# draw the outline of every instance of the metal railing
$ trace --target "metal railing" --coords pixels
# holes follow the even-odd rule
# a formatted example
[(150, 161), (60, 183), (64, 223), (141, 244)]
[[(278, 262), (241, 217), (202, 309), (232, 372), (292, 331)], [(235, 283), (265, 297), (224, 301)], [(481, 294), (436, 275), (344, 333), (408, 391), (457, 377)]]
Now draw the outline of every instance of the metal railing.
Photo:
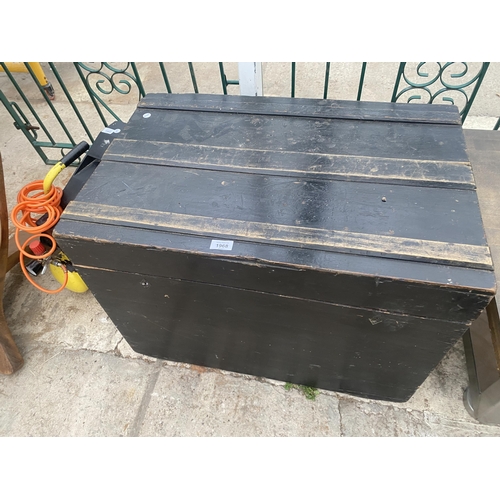
[[(83, 139), (92, 142), (100, 130), (116, 120), (126, 121), (128, 115), (134, 110), (138, 100), (150, 92), (200, 92), (200, 85), (193, 62), (182, 63), (188, 75), (182, 84), (176, 84), (167, 70), (168, 63), (128, 63), (82, 63), (48, 63), (48, 75), (54, 79), (51, 83), (57, 97), (52, 100), (28, 63), (23, 63), (30, 78), (21, 80), (12, 73), (6, 63), (0, 63), (1, 69), (5, 75), (0, 82), (0, 99), (13, 120), (14, 126), (22, 132), (46, 164), (53, 164), (70, 149)], [(392, 93), (387, 100), (398, 102), (450, 103), (458, 105), (463, 122), (467, 118), (491, 63), (421, 63), (400, 63), (393, 80)], [(227, 79), (227, 66), (220, 62), (214, 64), (209, 92), (228, 94), (230, 87), (238, 87), (238, 79)], [(354, 99), (361, 101), (366, 85), (366, 79), (370, 72), (370, 63), (362, 62), (360, 66), (356, 84), (349, 87)], [(316, 97), (322, 99), (335, 98), (335, 86), (332, 91), (332, 63), (328, 62), (324, 64), (321, 90)], [(297, 97), (297, 75), (304, 75), (306, 64), (291, 62), (290, 67), (290, 97)], [(498, 131), (500, 124), (499, 118), (493, 128)], [(220, 79), (220, 86), (214, 87), (215, 79)], [(206, 78), (201, 83), (206, 87)], [(49, 154), (54, 149), (57, 153)]]

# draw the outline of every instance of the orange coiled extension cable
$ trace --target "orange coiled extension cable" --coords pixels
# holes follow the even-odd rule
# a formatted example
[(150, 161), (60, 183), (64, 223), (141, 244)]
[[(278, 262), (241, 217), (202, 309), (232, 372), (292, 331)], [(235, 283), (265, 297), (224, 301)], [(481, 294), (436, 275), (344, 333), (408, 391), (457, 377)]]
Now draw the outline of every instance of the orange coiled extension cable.
[[(55, 294), (60, 292), (66, 287), (68, 280), (68, 272), (64, 265), (61, 264), (65, 276), (63, 284), (57, 290), (49, 290), (42, 287), (33, 280), (27, 271), (24, 261), (24, 256), (33, 259), (42, 260), (48, 258), (55, 252), (57, 245), (55, 240), (52, 235), (47, 233), (58, 221), (62, 212), (60, 205), (62, 194), (62, 189), (52, 185), (47, 194), (44, 194), (43, 184), (44, 180), (38, 180), (30, 183), (25, 186), (19, 191), (17, 199), (17, 204), (11, 212), (11, 219), (16, 228), (15, 239), (16, 244), (20, 252), (20, 264), (24, 274), (30, 283), (38, 289), (49, 294)], [(51, 249), (42, 255), (36, 255), (26, 252), (25, 248), (33, 241), (41, 237), (51, 240), (52, 245)], [(19, 236), (21, 230), (32, 235), (22, 244), (20, 243)], [(43, 223), (37, 226), (37, 220), (47, 213), (47, 220)], [(39, 216), (33, 219), (33, 215)]]

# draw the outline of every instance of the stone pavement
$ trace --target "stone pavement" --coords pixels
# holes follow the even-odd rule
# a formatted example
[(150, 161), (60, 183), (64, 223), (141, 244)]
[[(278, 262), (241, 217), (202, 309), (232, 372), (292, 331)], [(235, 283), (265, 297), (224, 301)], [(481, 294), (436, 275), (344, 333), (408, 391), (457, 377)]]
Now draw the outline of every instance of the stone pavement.
[[(300, 392), (294, 389), (287, 391), (281, 382), (148, 358), (132, 351), (90, 292), (81, 295), (65, 291), (56, 296), (47, 295), (34, 289), (24, 278), (17, 266), (7, 276), (4, 302), (7, 320), (25, 360), (25, 366), (12, 376), (0, 376), (0, 436), (500, 436), (500, 426), (481, 425), (469, 416), (462, 403), (462, 393), (468, 384), (462, 342), (457, 343), (408, 402), (398, 404), (363, 399), (322, 390), (315, 400), (309, 400)], [(14, 128), (4, 108), (0, 106), (0, 146), (3, 158), (10, 209), (20, 187), (29, 181), (43, 177), (49, 167), (43, 164), (21, 133)], [(135, 109), (135, 103), (131, 100), (116, 104), (125, 114)], [(62, 102), (58, 105), (63, 118), (72, 119), (69, 107)], [(477, 117), (477, 123), (494, 120), (496, 110), (492, 109), (491, 115)], [(59, 180), (62, 186), (72, 173), (69, 168)], [(0, 89), (6, 87), (5, 75), (0, 75)], [(83, 93), (80, 97), (83, 106), (89, 106)], [(196, 76), (201, 80), (202, 69)]]

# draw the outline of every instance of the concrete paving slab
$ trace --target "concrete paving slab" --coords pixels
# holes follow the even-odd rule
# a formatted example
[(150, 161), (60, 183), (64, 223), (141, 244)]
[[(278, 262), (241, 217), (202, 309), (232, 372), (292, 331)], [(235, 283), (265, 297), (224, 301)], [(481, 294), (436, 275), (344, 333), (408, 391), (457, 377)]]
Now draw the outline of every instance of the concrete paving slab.
[[(398, 68), (399, 63), (385, 63), (368, 63), (365, 75), (365, 80), (362, 92), (362, 100), (390, 101)], [(356, 100), (358, 92), (362, 63), (331, 62), (330, 68), (327, 98), (331, 99), (350, 100)], [(297, 62), (295, 72), (295, 97), (312, 98), (323, 98), (324, 93), (326, 62)], [(291, 97), (291, 82), (292, 70), (290, 62), (265, 62), (262, 67), (264, 95)]]
[(463, 125), (463, 129), (474, 129), (493, 130), (494, 126), (495, 126), (499, 116), (482, 116), (468, 115)]
[[(0, 113), (0, 122), (4, 122), (1, 128), (1, 150), (5, 179), (7, 202), (9, 213), (16, 204), (17, 194), (24, 185), (35, 180), (43, 178), (50, 167), (45, 165), (34, 149), (28, 142), (24, 135), (13, 127), (11, 118), (9, 116), (8, 120)], [(11, 227), (11, 234), (14, 230), (13, 225)]]
[(341, 430), (342, 436), (355, 437), (443, 437), (449, 436), (460, 437), (500, 436), (500, 427), (488, 426), (463, 420), (450, 418), (430, 412), (401, 408), (374, 401), (367, 401), (339, 396), (339, 406), (341, 417)]
[(346, 437), (411, 437), (424, 436), (428, 435), (429, 430), (424, 419), (424, 412), (410, 409), (411, 408), (401, 408), (374, 401), (367, 401), (339, 396), (339, 408), (341, 416), (341, 436)]
[[(122, 336), (114, 351), (116, 354), (124, 358), (139, 359), (146, 360), (151, 362), (156, 361), (156, 359), (136, 352), (132, 349), (126, 340)], [(177, 362), (169, 361), (164, 361), (164, 362), (173, 366), (180, 366), (183, 364)]]
[[(41, 342), (62, 348), (80, 349), (91, 350), (104, 353), (109, 352), (114, 352), (122, 337), (120, 333), (99, 304), (90, 292), (79, 294), (64, 290), (56, 297), (37, 290), (26, 280), (18, 265), (7, 275), (5, 291), (4, 306), (12, 333), (20, 349), (25, 351), (33, 342)], [(49, 289), (55, 289), (58, 285), (49, 272), (38, 281), (41, 285)]]
[(228, 437), (251, 436), (340, 436), (340, 419), (337, 396), (333, 393), (318, 395), (314, 401), (306, 399), (303, 393), (293, 389), (289, 391), (285, 390), (284, 384), (276, 384), (241, 376), (223, 374), (200, 367), (183, 367), (165, 366), (161, 371), (157, 382), (151, 394), (151, 400), (138, 434), (142, 436), (224, 436)]
[[(223, 94), (223, 89), (219, 66), (218, 62), (193, 62), (193, 68), (195, 75), (199, 93), (212, 93)], [(165, 62), (164, 67), (168, 77), (172, 92), (179, 93), (194, 92), (194, 89), (190, 74), (189, 68), (187, 63), (177, 62)], [(148, 92), (167, 92), (159, 64), (138, 63), (137, 67), (144, 85)], [(223, 63), (227, 80), (238, 80), (238, 65), (234, 62)], [(227, 85), (227, 93), (230, 95), (239, 95), (239, 87), (234, 85)]]
[(25, 367), (10, 377), (0, 377), (0, 436), (125, 436), (130, 426), (132, 428), (142, 402), (144, 392), (155, 365), (144, 361), (126, 360), (110, 354), (104, 354), (82, 350), (66, 350), (45, 344), (32, 345), (29, 353), (25, 353)]
[(430, 428), (430, 436), (435, 437), (500, 437), (500, 426), (493, 426), (483, 425), (476, 422), (467, 422), (460, 419), (452, 419), (441, 415), (428, 412), (424, 412), (424, 418), (426, 423)]
[(461, 418), (463, 421), (474, 422), (476, 421), (470, 417), (465, 408), (462, 400), (464, 391), (468, 385), (467, 371), (464, 350), (461, 339), (447, 354), (431, 373), (409, 401), (405, 403), (390, 403), (396, 408), (414, 410), (422, 412), (425, 411), (445, 416), (448, 418)]

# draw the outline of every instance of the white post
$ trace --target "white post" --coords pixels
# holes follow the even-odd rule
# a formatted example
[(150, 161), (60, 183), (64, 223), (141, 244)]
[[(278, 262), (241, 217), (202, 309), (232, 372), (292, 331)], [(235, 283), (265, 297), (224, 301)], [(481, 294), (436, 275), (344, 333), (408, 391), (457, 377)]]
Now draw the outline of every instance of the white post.
[(239, 77), (240, 95), (263, 96), (262, 66), (262, 62), (239, 62), (238, 66)]

